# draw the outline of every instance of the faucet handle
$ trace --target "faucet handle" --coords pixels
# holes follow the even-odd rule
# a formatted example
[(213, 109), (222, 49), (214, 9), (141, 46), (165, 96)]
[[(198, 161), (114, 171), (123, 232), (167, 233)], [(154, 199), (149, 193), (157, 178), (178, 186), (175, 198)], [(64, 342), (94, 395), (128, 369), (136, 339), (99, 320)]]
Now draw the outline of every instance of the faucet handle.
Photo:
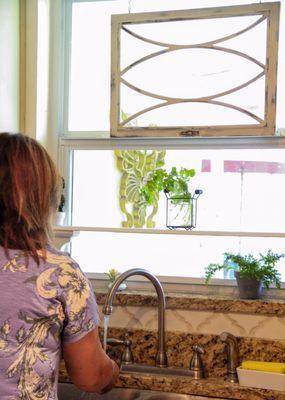
[(131, 364), (134, 362), (133, 355), (131, 350), (131, 346), (132, 342), (129, 338), (129, 336), (127, 332), (124, 337), (124, 352), (123, 352), (121, 360), (122, 364)]
[(190, 362), (190, 370), (193, 371), (193, 375), (194, 379), (198, 379), (205, 378), (205, 370), (201, 354), (204, 354), (204, 349), (201, 347), (197, 345), (194, 345), (192, 349), (193, 349), (194, 353)]
[(204, 354), (205, 353), (203, 348), (202, 347), (198, 345), (194, 345), (192, 348), (194, 352), (196, 352), (200, 354)]
[(107, 344), (113, 346), (117, 346), (122, 345), (124, 346), (124, 350), (121, 357), (121, 363), (124, 364), (132, 364), (133, 362), (133, 355), (131, 350), (131, 346), (132, 342), (129, 338), (129, 336), (127, 332), (124, 336), (123, 340), (112, 338), (108, 338), (107, 340)]
[(118, 345), (122, 345), (125, 343), (122, 340), (113, 338), (107, 338), (106, 343), (108, 344), (106, 345), (114, 346)]

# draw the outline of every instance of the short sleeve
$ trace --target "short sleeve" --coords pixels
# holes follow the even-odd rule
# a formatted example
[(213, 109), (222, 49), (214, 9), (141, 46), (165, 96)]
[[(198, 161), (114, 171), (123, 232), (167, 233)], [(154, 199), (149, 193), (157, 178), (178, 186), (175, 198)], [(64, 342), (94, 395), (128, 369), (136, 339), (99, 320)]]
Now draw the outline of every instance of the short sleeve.
[(59, 284), (62, 290), (60, 299), (62, 304), (64, 315), (64, 323), (62, 333), (62, 343), (70, 343), (75, 342), (82, 338), (92, 330), (99, 325), (100, 321), (98, 309), (95, 296), (91, 285), (87, 278), (76, 263), (69, 263), (61, 266), (62, 271), (58, 279)]

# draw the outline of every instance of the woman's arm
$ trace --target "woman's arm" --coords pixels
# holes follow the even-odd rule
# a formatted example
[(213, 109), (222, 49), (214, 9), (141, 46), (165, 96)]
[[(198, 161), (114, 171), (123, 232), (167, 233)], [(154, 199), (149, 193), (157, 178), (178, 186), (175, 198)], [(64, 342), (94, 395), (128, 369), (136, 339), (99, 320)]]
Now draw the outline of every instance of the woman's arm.
[(63, 356), (69, 376), (75, 385), (81, 390), (87, 392), (97, 392), (101, 393), (106, 392), (114, 386), (119, 374), (119, 369), (116, 363), (107, 356), (103, 349), (99, 338), (98, 329), (96, 328), (74, 343), (63, 343)]

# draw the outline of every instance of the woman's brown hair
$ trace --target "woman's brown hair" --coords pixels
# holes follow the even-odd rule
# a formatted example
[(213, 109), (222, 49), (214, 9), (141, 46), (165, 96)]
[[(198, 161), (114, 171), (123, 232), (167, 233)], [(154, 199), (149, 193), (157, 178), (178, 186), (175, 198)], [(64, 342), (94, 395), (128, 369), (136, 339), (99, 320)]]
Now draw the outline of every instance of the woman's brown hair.
[(56, 167), (45, 149), (36, 141), (26, 136), (19, 134), (0, 133), (0, 243), (8, 252), (8, 249), (20, 249), (30, 253), (39, 263), (38, 249), (45, 249), (50, 239), (51, 228), (50, 225), (51, 216), (57, 205), (60, 180)]

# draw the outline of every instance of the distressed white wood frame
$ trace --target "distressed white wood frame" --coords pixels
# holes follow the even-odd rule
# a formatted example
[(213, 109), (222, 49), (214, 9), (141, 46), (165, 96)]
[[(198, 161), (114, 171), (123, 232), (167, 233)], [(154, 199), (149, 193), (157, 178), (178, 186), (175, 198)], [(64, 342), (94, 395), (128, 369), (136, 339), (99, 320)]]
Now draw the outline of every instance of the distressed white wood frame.
[[(279, 1), (271, 3), (253, 4), (248, 5), (162, 12), (113, 15), (111, 23), (112, 27), (111, 46), (111, 136), (116, 137), (177, 137), (208, 136), (263, 136), (275, 134), (276, 107), (277, 71), (279, 26), (280, 5)], [(175, 48), (203, 48), (214, 49), (237, 54), (259, 65), (263, 70), (259, 75), (247, 82), (226, 92), (204, 97), (183, 99), (156, 95), (137, 88), (124, 80), (123, 74), (132, 67), (150, 58), (173, 50)], [(231, 125), (201, 126), (155, 127), (143, 127), (125, 126), (128, 122), (145, 112), (154, 110), (157, 106), (150, 107), (139, 112), (120, 123), (120, 87), (123, 83), (137, 92), (145, 94), (151, 97), (165, 100), (164, 106), (188, 102), (196, 102), (213, 104), (234, 109), (247, 115), (256, 120), (257, 124)], [(260, 16), (257, 22), (238, 32), (229, 36), (207, 42), (191, 45), (176, 45), (158, 42), (140, 36), (131, 31), (131, 24), (178, 21), (245, 16), (256, 16)], [(244, 53), (216, 45), (226, 40), (237, 36), (249, 30), (266, 19), (267, 24), (266, 65)], [(265, 107), (264, 120), (244, 109), (215, 99), (223, 95), (232, 93), (245, 87), (257, 80), (262, 76), (265, 76)], [(153, 53), (136, 61), (121, 71), (120, 66), (120, 35), (121, 29), (144, 41), (164, 47), (161, 51)]]

